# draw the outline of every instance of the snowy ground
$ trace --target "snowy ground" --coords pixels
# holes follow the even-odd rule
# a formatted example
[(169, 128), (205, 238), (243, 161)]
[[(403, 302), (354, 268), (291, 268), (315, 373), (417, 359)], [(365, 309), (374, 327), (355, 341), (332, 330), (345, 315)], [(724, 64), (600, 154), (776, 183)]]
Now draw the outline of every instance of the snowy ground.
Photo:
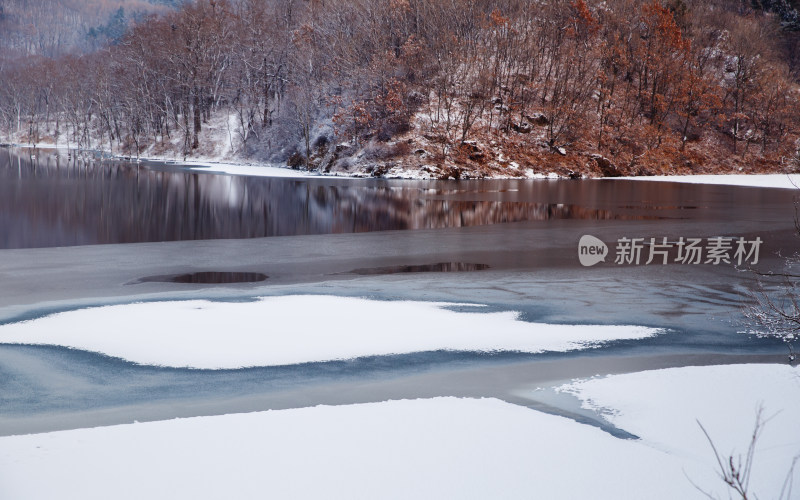
[[(29, 321), (0, 325), (0, 342), (56, 345), (102, 353), (142, 364), (213, 369), (281, 365), (367, 356), (443, 350), (468, 351), (518, 351), (522, 352), (565, 351), (595, 346), (605, 341), (646, 338), (657, 334), (660, 330), (635, 326), (585, 325), (553, 325), (520, 321), (514, 311), (481, 313), (481, 306), (409, 301), (381, 301), (342, 297), (308, 296), (265, 297), (252, 302), (172, 301), (98, 307), (65, 312)], [(469, 312), (446, 309), (457, 305)]]
[(493, 399), (436, 398), (333, 407), (323, 406), (299, 409), (185, 419), (0, 438), (0, 497), (30, 500), (57, 498), (105, 499), (308, 498), (429, 498), (676, 499), (704, 498), (690, 481), (725, 499), (725, 487), (715, 475), (716, 462), (694, 419), (701, 419), (723, 453), (746, 451), (756, 406), (762, 401), (768, 414), (777, 414), (766, 426), (756, 452), (752, 490), (762, 498), (776, 498), (793, 458), (800, 450), (800, 431), (795, 423), (800, 416), (800, 369), (779, 365), (736, 365), (661, 370), (576, 382), (563, 389), (576, 393), (589, 406), (601, 406), (614, 423), (642, 437), (638, 440), (618, 439), (596, 428)]
[(245, 165), (241, 165), (226, 163), (219, 163), (209, 164), (205, 162), (186, 161), (181, 163), (185, 165), (194, 165), (191, 170), (208, 173), (260, 177), (304, 178), (311, 177), (319, 177), (319, 175), (312, 172), (295, 170), (286, 167), (265, 165), (261, 166)]
[(677, 182), (686, 183), (742, 186), (793, 189), (798, 189), (800, 186), (800, 174), (721, 174), (717, 175), (688, 175), (666, 176), (622, 177), (614, 179), (623, 179), (645, 181)]
[[(723, 185), (770, 188), (795, 189), (800, 188), (800, 174), (719, 174), (712, 175), (643, 176), (611, 178), (642, 181), (691, 183), (696, 184)], [(231, 175), (266, 177), (293, 177), (297, 178), (312, 177), (318, 177), (322, 175), (315, 172), (300, 171), (277, 165), (241, 165), (229, 163), (214, 163), (199, 161), (188, 161), (184, 164), (197, 165), (193, 170)], [(386, 173), (391, 178), (424, 180), (430, 178), (429, 174), (396, 168)], [(542, 174), (527, 170), (523, 178), (543, 180), (561, 179), (556, 173)], [(498, 179), (513, 178), (500, 175), (491, 178)]]
[[(716, 185), (796, 189), (800, 188), (800, 174), (719, 174), (717, 175), (677, 175), (630, 177), (615, 177), (611, 179), (622, 179), (642, 181), (665, 182), (678, 182), (696, 184), (712, 184)], [(278, 165), (242, 165), (224, 162), (209, 164), (211, 162), (191, 160), (184, 163), (191, 165), (199, 165), (194, 170), (233, 175), (243, 175), (259, 177), (309, 177), (320, 176), (320, 173), (295, 170)], [(386, 173), (389, 178), (422, 180), (431, 178), (429, 174), (400, 168), (396, 168)], [(558, 175), (552, 172), (548, 174), (536, 173), (529, 169), (523, 178), (532, 179), (561, 179)], [(495, 179), (505, 179), (513, 177), (499, 175), (491, 177)], [(353, 177), (364, 177), (363, 173)]]
[[(717, 175), (687, 175), (665, 176), (646, 176), (611, 178), (629, 180), (663, 182), (674, 182), (700, 184), (741, 186), (750, 187), (796, 189), (800, 188), (800, 174), (721, 174)], [(188, 161), (184, 164), (197, 165), (193, 170), (234, 175), (269, 177), (312, 177), (321, 175), (315, 172), (300, 171), (277, 165), (240, 165), (222, 162), (212, 164), (200, 161)], [(430, 175), (423, 173), (395, 168), (387, 173), (387, 177), (405, 179), (430, 179)], [(543, 174), (527, 170), (524, 178), (541, 180), (550, 179), (560, 179), (556, 173)], [(511, 178), (507, 176), (495, 176), (496, 179)]]
[(758, 409), (762, 406), (765, 423), (758, 442), (751, 482), (751, 493), (756, 493), (758, 498), (797, 498), (800, 493), (800, 467), (793, 473), (795, 488), (793, 495), (780, 497), (780, 492), (794, 457), (800, 456), (800, 427), (796, 424), (800, 416), (800, 367), (793, 368), (787, 365), (730, 365), (725, 366), (686, 367), (619, 375), (580, 381), (562, 386), (560, 390), (574, 394), (582, 400), (584, 407), (597, 411), (614, 425), (640, 437), (642, 444), (681, 459), (687, 476), (704, 489), (714, 491), (713, 485), (719, 483), (707, 470), (713, 463), (713, 453), (698, 423), (705, 427), (723, 458), (745, 456), (753, 430)]
[[(711, 175), (642, 176), (611, 178), (629, 180), (663, 182), (672, 182), (769, 188), (800, 189), (800, 174), (718, 174)], [(191, 160), (183, 163), (191, 165), (198, 165), (193, 170), (203, 171), (233, 175), (277, 177), (312, 177), (322, 175), (318, 173), (294, 170), (280, 165), (244, 165), (223, 162), (213, 163), (207, 161)], [(424, 180), (431, 178), (429, 174), (400, 168), (396, 168), (386, 173), (389, 178)], [(561, 179), (558, 175), (552, 172), (547, 174), (535, 173), (529, 169), (523, 178), (545, 180)], [(497, 179), (514, 178), (506, 176), (499, 175), (491, 178)], [(363, 173), (353, 177), (364, 177)]]

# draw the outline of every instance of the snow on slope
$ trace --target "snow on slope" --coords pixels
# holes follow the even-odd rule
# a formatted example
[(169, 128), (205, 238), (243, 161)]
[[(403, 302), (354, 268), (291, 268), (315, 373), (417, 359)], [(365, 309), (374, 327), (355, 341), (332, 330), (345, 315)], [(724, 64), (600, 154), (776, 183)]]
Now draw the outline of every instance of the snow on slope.
[(103, 353), (142, 364), (213, 369), (276, 365), (437, 350), (542, 352), (587, 348), (604, 341), (650, 337), (660, 332), (656, 329), (634, 326), (579, 325), (550, 325), (519, 321), (515, 312), (480, 313), (480, 306), (473, 312), (458, 312), (442, 308), (454, 304), (402, 301), (382, 301), (330, 296), (283, 296), (261, 298), (253, 302), (230, 303), (199, 300), (140, 303), (91, 308), (60, 313), (30, 321), (0, 325), (0, 342), (56, 345)]

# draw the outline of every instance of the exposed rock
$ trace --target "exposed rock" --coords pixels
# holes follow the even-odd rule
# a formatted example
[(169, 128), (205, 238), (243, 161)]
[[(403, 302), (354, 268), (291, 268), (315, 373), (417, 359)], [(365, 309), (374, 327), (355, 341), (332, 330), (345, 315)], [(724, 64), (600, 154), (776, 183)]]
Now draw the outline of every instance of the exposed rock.
[(530, 124), (540, 126), (544, 126), (549, 124), (549, 120), (544, 114), (540, 113), (534, 113), (532, 114), (523, 116), (525, 120), (527, 120)]
[(460, 147), (462, 153), (466, 154), (469, 159), (473, 161), (480, 161), (484, 160), (486, 155), (480, 146), (473, 140), (469, 140), (463, 142)]
[(298, 169), (305, 164), (305, 159), (303, 155), (298, 152), (294, 152), (287, 160), (287, 166), (293, 169)]
[(518, 123), (512, 123), (511, 126), (512, 129), (519, 133), (526, 134), (530, 133), (532, 131), (532, 127), (530, 123), (524, 122), (520, 122)]
[(434, 142), (432, 143), (446, 144), (448, 141), (447, 137), (441, 134), (423, 134), (423, 137), (429, 141)]
[(390, 166), (382, 164), (378, 164), (371, 168), (371, 172), (368, 168), (368, 172), (374, 177), (381, 177), (385, 176), (388, 171), (390, 170)]
[(327, 173), (331, 171), (334, 163), (337, 158), (335, 153), (329, 150), (322, 158), (319, 162), (318, 167), (317, 167), (319, 171)]
[(446, 166), (442, 171), (438, 178), (441, 180), (453, 179), (458, 180), (462, 178), (463, 169), (456, 166)]
[(471, 140), (466, 140), (462, 142), (462, 147), (466, 148), (469, 152), (480, 152), (481, 150), (480, 146), (477, 143), (477, 141)]
[(619, 170), (609, 159), (602, 156), (598, 154), (593, 154), (589, 157), (594, 160), (601, 171), (604, 177), (619, 177), (623, 175)]

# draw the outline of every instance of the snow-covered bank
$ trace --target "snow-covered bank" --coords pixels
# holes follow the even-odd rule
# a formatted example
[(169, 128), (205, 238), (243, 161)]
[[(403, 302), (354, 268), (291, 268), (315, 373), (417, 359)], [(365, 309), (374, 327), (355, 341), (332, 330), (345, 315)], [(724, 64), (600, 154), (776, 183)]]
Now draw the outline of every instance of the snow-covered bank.
[(299, 178), (319, 177), (319, 174), (312, 172), (296, 170), (286, 167), (263, 165), (244, 165), (228, 163), (216, 163), (210, 164), (207, 162), (194, 161), (188, 162), (182, 163), (185, 165), (194, 165), (190, 170), (207, 173), (243, 176), (262, 177)]
[[(184, 158), (176, 155), (157, 154), (149, 150), (143, 152), (138, 158), (143, 161), (160, 162), (172, 165), (187, 167), (195, 171), (214, 174), (261, 177), (307, 178), (312, 177), (371, 178), (376, 176), (389, 179), (420, 180), (440, 180), (440, 173), (430, 170), (429, 166), (422, 168), (395, 166), (384, 171), (379, 175), (375, 174), (369, 169), (346, 171), (335, 171), (324, 173), (317, 170), (300, 170), (276, 163), (260, 163), (237, 158), (231, 155), (230, 146), (220, 152)], [(775, 188), (796, 189), (800, 186), (800, 174), (700, 174), (694, 175), (640, 176), (616, 177), (597, 177), (601, 179), (649, 181)], [(526, 179), (549, 180), (568, 179), (569, 177), (540, 168), (521, 168), (515, 164), (515, 168), (508, 171), (497, 171), (474, 179)], [(63, 149), (69, 146), (54, 144), (11, 143), (13, 147), (28, 148)], [(105, 153), (116, 159), (125, 160), (130, 156), (110, 152), (106, 150)], [(585, 174), (580, 178), (587, 179), (594, 178), (592, 174)]]
[(55, 345), (97, 352), (143, 364), (214, 369), (278, 365), (437, 350), (474, 351), (518, 351), (522, 352), (563, 351), (593, 347), (605, 341), (646, 338), (660, 333), (657, 329), (635, 326), (583, 325), (553, 325), (520, 321), (515, 312), (480, 313), (480, 306), (468, 307), (469, 312), (444, 309), (455, 304), (403, 301), (382, 301), (330, 296), (281, 296), (262, 298), (252, 302), (233, 303), (196, 300), (141, 303), (84, 309), (60, 313), (34, 320), (0, 326), (0, 342)]
[[(800, 189), (800, 174), (727, 174), (701, 175), (645, 176), (609, 178), (641, 181), (672, 182), (698, 184), (738, 186), (764, 188)], [(192, 170), (233, 175), (264, 177), (294, 177), (298, 178), (335, 176), (339, 177), (362, 178), (366, 175), (354, 173), (350, 175), (340, 173), (324, 174), (314, 171), (303, 171), (275, 165), (253, 165), (219, 162), (200, 161), (191, 160), (182, 163), (186, 165), (196, 165)], [(395, 179), (422, 180), (431, 180), (436, 178), (423, 172), (397, 168), (386, 173), (385, 177)], [(536, 173), (531, 169), (527, 169), (524, 176), (515, 176), (496, 174), (489, 179), (526, 179), (549, 180), (566, 179), (555, 173)]]
[(715, 439), (722, 453), (744, 452), (749, 442), (755, 406), (762, 400), (769, 414), (780, 413), (767, 423), (755, 454), (752, 490), (762, 498), (777, 498), (793, 456), (800, 450), (797, 421), (800, 416), (800, 369), (779, 365), (736, 365), (660, 370), (579, 382), (570, 387), (581, 397), (602, 405), (616, 424), (638, 431), (641, 440), (621, 440), (596, 428), (493, 399), (434, 398), (333, 407), (323, 406), (299, 409), (183, 419), (0, 438), (0, 493), (4, 497), (31, 500), (68, 497), (85, 499), (338, 498), (427, 498), (677, 499), (705, 498), (689, 480), (720, 498), (727, 498), (726, 487), (716, 475), (716, 460), (694, 419), (700, 419)]
[[(717, 185), (723, 185), (764, 188), (800, 189), (800, 174), (700, 174), (694, 175), (646, 176), (599, 178), (600, 179), (611, 179)], [(345, 173), (337, 172), (325, 174), (315, 171), (294, 170), (286, 166), (230, 163), (214, 159), (212, 160), (189, 160), (179, 163), (185, 165), (193, 165), (193, 170), (211, 173), (261, 177), (291, 177), (295, 178), (322, 177), (364, 178), (372, 176), (359, 172)], [(383, 177), (393, 179), (420, 180), (434, 180), (438, 178), (429, 173), (413, 169), (394, 168), (386, 172)], [(536, 172), (532, 169), (526, 169), (523, 175), (518, 176), (496, 173), (487, 178), (496, 180), (513, 179), (557, 180), (568, 179), (553, 172), (546, 173)], [(154, 161), (175, 161), (161, 158), (153, 158)]]
[(669, 182), (674, 182), (700, 184), (725, 185), (769, 188), (800, 189), (800, 174), (719, 174), (717, 175), (686, 175), (664, 176), (621, 177), (613, 179), (620, 179), (644, 181)]
[[(754, 427), (758, 408), (763, 407), (763, 416), (766, 421), (757, 445), (751, 484), (758, 498), (796, 498), (795, 496), (781, 497), (780, 492), (794, 458), (800, 455), (800, 426), (796, 425), (800, 417), (800, 367), (793, 368), (787, 365), (729, 365), (725, 366), (686, 367), (617, 375), (580, 381), (563, 386), (559, 390), (574, 394), (583, 401), (582, 406), (598, 412), (614, 425), (640, 437), (644, 445), (682, 459), (688, 477), (704, 489), (714, 491), (713, 485), (721, 483), (704, 471), (714, 464), (711, 448), (698, 423), (705, 427), (723, 458), (745, 456)], [(800, 467), (794, 471), (794, 485), (800, 484)]]
[(679, 459), (632, 441), (619, 440), (597, 429), (492, 399), (479, 400), (439, 398), (334, 407), (322, 407), (209, 417), (0, 438), (0, 492), (4, 497), (29, 500), (60, 498), (103, 499), (194, 499), (239, 498), (353, 499), (534, 498), (652, 498), (660, 490), (661, 498), (689, 498), (693, 489), (682, 476)]
[[(727, 174), (701, 175), (644, 176), (609, 178), (629, 180), (717, 185), (723, 185), (766, 188), (800, 189), (800, 174)], [(334, 176), (341, 177), (362, 178), (366, 175), (354, 173), (350, 175), (340, 173), (324, 174), (314, 171), (302, 171), (275, 165), (250, 165), (220, 162), (199, 161), (191, 160), (182, 163), (188, 165), (196, 165), (192, 170), (231, 175), (266, 177), (327, 177)], [(396, 168), (387, 172), (384, 177), (396, 179), (427, 180), (436, 179), (431, 175), (413, 170)], [(554, 173), (536, 173), (531, 169), (527, 169), (523, 176), (515, 176), (496, 174), (489, 179), (526, 179), (549, 180), (566, 179)]]
[[(358, 171), (322, 173), (316, 170), (310, 171), (292, 169), (287, 166), (227, 163), (223, 161), (210, 161), (188, 160), (182, 165), (196, 165), (192, 170), (230, 175), (236, 175), (260, 177), (295, 177), (299, 178), (314, 177), (337, 177), (359, 179), (373, 177), (370, 173)], [(437, 176), (428, 171), (408, 168), (395, 167), (381, 174), (381, 178), (407, 180), (438, 180)], [(555, 180), (564, 178), (554, 173), (534, 173), (533, 169), (526, 169), (524, 175), (518, 176), (495, 174), (485, 178), (498, 180), (507, 179), (540, 179)]]
[[(259, 177), (281, 177), (300, 178), (321, 176), (320, 173), (292, 169), (288, 167), (274, 164), (247, 163), (228, 160), (226, 155), (217, 155), (209, 157), (196, 157), (184, 159), (162, 155), (148, 154), (141, 154), (138, 159), (144, 161), (187, 167), (191, 170), (201, 172), (214, 174), (235, 175)], [(61, 150), (70, 148), (68, 146), (48, 144), (12, 143), (11, 147), (26, 148), (54, 149)], [(113, 158), (126, 161), (131, 157), (104, 151)], [(86, 152), (93, 153), (94, 149)]]

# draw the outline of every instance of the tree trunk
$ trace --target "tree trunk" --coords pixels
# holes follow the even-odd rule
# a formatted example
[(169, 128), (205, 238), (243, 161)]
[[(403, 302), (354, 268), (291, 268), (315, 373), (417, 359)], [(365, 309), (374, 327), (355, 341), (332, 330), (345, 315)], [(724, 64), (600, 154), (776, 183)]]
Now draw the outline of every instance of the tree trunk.
[(193, 117), (194, 125), (193, 130), (192, 149), (197, 149), (199, 146), (199, 133), (201, 130), (201, 116), (200, 101), (197, 89), (196, 91), (195, 89), (193, 97)]

